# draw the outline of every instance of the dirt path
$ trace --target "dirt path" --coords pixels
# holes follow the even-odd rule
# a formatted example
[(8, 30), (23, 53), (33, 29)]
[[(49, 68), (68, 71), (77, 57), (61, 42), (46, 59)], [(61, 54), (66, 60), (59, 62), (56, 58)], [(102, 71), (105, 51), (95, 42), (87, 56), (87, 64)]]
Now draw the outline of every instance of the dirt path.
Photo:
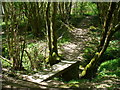
[(92, 37), (91, 37), (89, 28), (91, 24), (91, 20), (94, 18), (92, 16), (88, 16), (90, 17), (87, 17), (80, 22), (82, 23), (79, 23), (79, 27), (81, 28), (77, 28), (71, 31), (70, 32), (72, 36), (71, 37), (71, 42), (67, 43), (68, 44), (63, 44), (60, 48), (62, 52), (65, 56), (66, 59), (71, 60), (82, 60), (83, 59), (82, 54), (83, 56), (84, 51), (83, 51), (88, 44), (89, 43), (87, 42), (92, 40)]

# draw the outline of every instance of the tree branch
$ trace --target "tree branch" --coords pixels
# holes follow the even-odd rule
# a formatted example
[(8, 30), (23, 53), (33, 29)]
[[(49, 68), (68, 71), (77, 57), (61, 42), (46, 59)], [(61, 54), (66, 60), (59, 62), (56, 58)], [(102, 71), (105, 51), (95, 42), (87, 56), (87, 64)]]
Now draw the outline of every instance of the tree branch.
[(9, 60), (5, 58), (0, 55), (0, 59), (2, 59), (9, 63), (10, 64), (11, 64), (13, 63)]

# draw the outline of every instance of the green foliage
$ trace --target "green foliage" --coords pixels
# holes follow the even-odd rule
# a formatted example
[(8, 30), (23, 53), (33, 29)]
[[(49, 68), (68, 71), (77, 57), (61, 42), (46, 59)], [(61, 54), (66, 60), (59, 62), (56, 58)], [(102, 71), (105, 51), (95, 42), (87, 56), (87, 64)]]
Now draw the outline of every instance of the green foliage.
[(8, 49), (6, 44), (5, 43), (2, 47), (2, 56), (6, 58), (10, 58), (9, 57)]
[(116, 59), (115, 59), (104, 62), (101, 64), (98, 70), (99, 73), (100, 71), (99, 76), (101, 76), (111, 75), (114, 76), (119, 76), (120, 78), (120, 58)]
[[(114, 40), (113, 42), (113, 39), (110, 43), (110, 44), (106, 51), (102, 56), (101, 58), (102, 62), (109, 60), (115, 59), (120, 57), (120, 51), (119, 40)], [(83, 56), (86, 60), (85, 59), (85, 63), (89, 63), (89, 62), (94, 55), (96, 49), (94, 48), (96, 47), (94, 43), (93, 47), (91, 43), (90, 45), (92, 47), (88, 47), (87, 49), (87, 46), (84, 50), (84, 52)]]
[(34, 47), (35, 43), (30, 43), (30, 45), (29, 43), (27, 47), (30, 48)]
[(5, 28), (5, 22), (1, 22), (0, 25), (1, 26), (3, 27), (1, 28)]
[(120, 31), (119, 31), (115, 33), (113, 37), (113, 39), (115, 39), (116, 41), (116, 39), (119, 40), (120, 40)]
[(92, 47), (90, 48), (85, 48), (84, 51), (83, 58), (85, 58), (83, 65), (84, 66), (86, 66), (90, 61), (94, 55), (95, 51)]
[[(85, 20), (85, 16), (78, 16), (72, 15), (70, 21), (71, 24), (76, 27), (80, 27), (80, 25), (79, 24), (84, 18)], [(79, 23), (78, 23), (78, 22), (79, 22)]]
[(80, 15), (94, 15), (98, 14), (97, 5), (95, 3), (89, 2), (77, 2), (76, 5), (77, 6), (73, 8), (73, 13), (71, 14)]
[(96, 15), (98, 13), (97, 9), (97, 5), (95, 3), (87, 2), (85, 8), (85, 13), (83, 14), (92, 15)]
[[(31, 64), (27, 57), (24, 57), (23, 61), (22, 65), (23, 64), (24, 69), (28, 71), (33, 69), (31, 69)], [(25, 59), (26, 58), (28, 59)]]
[(90, 26), (89, 29), (93, 31), (96, 31), (96, 27), (92, 26)]
[(2, 59), (1, 62), (2, 60), (2, 67), (5, 68), (11, 67), (11, 64)]
[(58, 41), (58, 43), (66, 43), (70, 41), (70, 39), (69, 35), (67, 36), (68, 35), (64, 35), (63, 38)]
[(103, 62), (105, 60), (109, 60), (113, 59), (118, 58), (120, 57), (120, 51), (119, 40), (113, 40), (115, 41), (111, 41), (110, 45), (107, 49), (103, 56), (102, 55)]
[[(68, 30), (64, 30), (68, 28), (63, 28), (61, 29), (60, 29), (57, 31), (58, 37), (59, 35), (58, 39), (58, 43), (65, 43), (70, 42), (71, 38), (71, 35), (69, 31)], [(60, 38), (60, 39), (59, 40), (59, 38)]]
[(31, 70), (34, 66), (34, 69), (39, 70), (41, 70), (46, 67), (44, 67), (45, 63), (45, 58), (41, 52), (42, 52), (42, 49), (41, 48), (43, 47), (39, 46), (40, 42), (38, 43), (31, 43), (27, 46), (27, 50), (31, 58), (31, 60), (29, 59), (26, 53), (25, 53), (23, 58), (24, 58), (23, 62), (23, 66), (24, 66), (26, 70)]
[(67, 83), (74, 84), (79, 83), (79, 82), (75, 80), (72, 80)]

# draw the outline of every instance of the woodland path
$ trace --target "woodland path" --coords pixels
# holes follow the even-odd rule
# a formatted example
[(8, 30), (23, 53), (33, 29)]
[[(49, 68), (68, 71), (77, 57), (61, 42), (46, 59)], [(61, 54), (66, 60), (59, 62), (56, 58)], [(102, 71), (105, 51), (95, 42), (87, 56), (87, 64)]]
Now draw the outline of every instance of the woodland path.
[(91, 36), (89, 28), (92, 24), (91, 22), (94, 17), (92, 16), (88, 16), (85, 18), (79, 23), (78, 23), (77, 27), (79, 28), (76, 28), (71, 31), (70, 32), (72, 36), (71, 37), (71, 42), (67, 43), (68, 44), (63, 44), (60, 48), (62, 52), (65, 56), (66, 59), (69, 60), (83, 60), (83, 57), (82, 56), (84, 52), (85, 47), (86, 47), (90, 44), (88, 43), (94, 39), (95, 38)]
[[(87, 16), (84, 18), (78, 23), (77, 24), (74, 29), (70, 30), (68, 30), (68, 31), (70, 35), (70, 41), (66, 43), (61, 43), (63, 44), (58, 45), (58, 52), (63, 55), (65, 56), (63, 57), (67, 60), (82, 60), (83, 58), (82, 56), (84, 52), (84, 50), (88, 45), (89, 47), (89, 42), (93, 40), (94, 39), (96, 39), (92, 36), (94, 35), (91, 35), (89, 27), (93, 25), (94, 26), (95, 24), (93, 20), (95, 16)], [(45, 55), (45, 57), (49, 55), (48, 44), (49, 43), (38, 41), (30, 40), (31, 42), (29, 43), (34, 42), (37, 44), (38, 44), (37, 47), (43, 55), (44, 57)]]

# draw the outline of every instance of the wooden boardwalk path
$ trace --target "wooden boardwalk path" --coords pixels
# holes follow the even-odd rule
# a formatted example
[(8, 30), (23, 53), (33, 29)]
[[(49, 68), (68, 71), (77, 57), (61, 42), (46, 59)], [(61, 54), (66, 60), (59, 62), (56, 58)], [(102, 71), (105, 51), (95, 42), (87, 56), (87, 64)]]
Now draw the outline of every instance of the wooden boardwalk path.
[(77, 77), (78, 79), (79, 75), (78, 71), (75, 71), (79, 69), (79, 67), (80, 61), (69, 61), (65, 60), (63, 61), (62, 61), (59, 63), (52, 66), (52, 70), (48, 71), (44, 72), (46, 71), (42, 72), (40, 72), (30, 76), (26, 75), (23, 75), (23, 76), (25, 80), (38, 83), (49, 80), (56, 76), (61, 76), (65, 79), (67, 80), (76, 78)]

